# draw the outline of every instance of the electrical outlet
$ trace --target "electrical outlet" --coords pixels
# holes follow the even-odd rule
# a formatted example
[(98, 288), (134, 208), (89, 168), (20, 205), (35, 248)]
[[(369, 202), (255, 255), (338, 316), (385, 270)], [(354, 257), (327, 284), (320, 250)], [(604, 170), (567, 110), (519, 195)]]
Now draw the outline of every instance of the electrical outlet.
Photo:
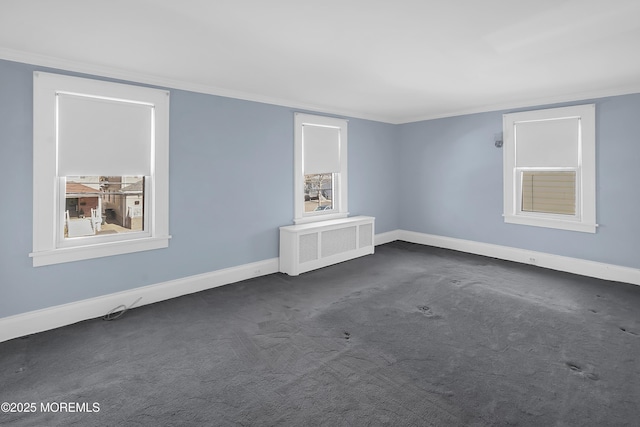
[(530, 257), (529, 260), (532, 264), (536, 264), (537, 260), (536, 262), (536, 258), (532, 257)]

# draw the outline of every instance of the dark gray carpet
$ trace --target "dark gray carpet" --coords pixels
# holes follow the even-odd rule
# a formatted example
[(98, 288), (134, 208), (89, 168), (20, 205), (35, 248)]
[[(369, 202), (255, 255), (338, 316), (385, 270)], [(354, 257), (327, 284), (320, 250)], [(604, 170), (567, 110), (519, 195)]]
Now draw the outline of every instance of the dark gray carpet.
[[(377, 254), (295, 277), (275, 274), (131, 310), (117, 321), (92, 320), (0, 344), (0, 402), (36, 402), (37, 413), (0, 413), (0, 424), (13, 426), (92, 425), (361, 426), (640, 426), (640, 287), (594, 279), (445, 250), (397, 242), (375, 248)], [(99, 413), (40, 412), (41, 402), (99, 403)]]

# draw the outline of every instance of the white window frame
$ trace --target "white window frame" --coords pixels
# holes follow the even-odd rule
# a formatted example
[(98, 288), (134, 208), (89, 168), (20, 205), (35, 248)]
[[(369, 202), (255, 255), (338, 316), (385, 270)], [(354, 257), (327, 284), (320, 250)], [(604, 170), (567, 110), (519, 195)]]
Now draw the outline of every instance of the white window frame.
[[(33, 252), (28, 255), (33, 258), (33, 267), (156, 249), (169, 247), (169, 183), (168, 179), (169, 159), (169, 91), (35, 71), (34, 75), (33, 148)], [(124, 100), (152, 105), (153, 111), (153, 141), (151, 145), (151, 174), (145, 181), (145, 208), (147, 215), (144, 231), (101, 236), (92, 236), (67, 239), (63, 237), (65, 191), (65, 177), (58, 176), (57, 121), (57, 93), (70, 93)]]
[[(300, 113), (294, 113), (294, 156), (295, 160), (294, 171), (295, 176), (294, 183), (294, 223), (299, 224), (333, 219), (346, 218), (348, 214), (348, 180), (347, 165), (348, 121), (344, 119)], [(333, 209), (328, 210), (308, 212), (304, 212), (304, 177), (303, 128), (305, 124), (317, 126), (324, 126), (339, 129), (340, 171), (334, 174), (332, 192)]]
[[(504, 195), (504, 222), (509, 223), (584, 232), (595, 233), (597, 228), (596, 217), (596, 191), (595, 104), (586, 104), (573, 106), (505, 114), (503, 116), (503, 133), (504, 137), (503, 160)], [(515, 130), (517, 124), (536, 121), (548, 121), (568, 118), (575, 118), (579, 119), (580, 126), (578, 134), (577, 167), (516, 167), (516, 151)], [(520, 177), (523, 170), (531, 170), (552, 171), (557, 170), (576, 171), (576, 215), (568, 215), (522, 211), (520, 203), (521, 199), (521, 181)]]

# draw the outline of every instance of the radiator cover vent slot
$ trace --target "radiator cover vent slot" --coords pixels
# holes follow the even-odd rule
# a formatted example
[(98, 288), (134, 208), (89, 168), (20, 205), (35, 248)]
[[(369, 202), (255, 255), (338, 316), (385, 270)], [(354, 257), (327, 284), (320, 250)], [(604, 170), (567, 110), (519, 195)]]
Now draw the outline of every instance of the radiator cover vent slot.
[(312, 234), (308, 234), (300, 235), (299, 256), (300, 263), (302, 263), (318, 259), (318, 236), (317, 232)]
[(324, 258), (337, 254), (351, 251), (356, 249), (356, 226), (343, 228), (322, 232), (322, 243), (321, 256)]
[(359, 226), (359, 248), (363, 247), (372, 246), (373, 244), (373, 224), (364, 224)]

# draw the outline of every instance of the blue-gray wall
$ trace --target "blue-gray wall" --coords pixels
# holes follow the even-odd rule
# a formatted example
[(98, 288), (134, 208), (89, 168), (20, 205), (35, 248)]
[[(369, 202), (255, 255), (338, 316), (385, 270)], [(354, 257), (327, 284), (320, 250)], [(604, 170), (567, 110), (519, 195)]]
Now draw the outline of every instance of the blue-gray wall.
[[(28, 255), (32, 244), (32, 79), (33, 70), (58, 71), (0, 60), (0, 169), (2, 173), (0, 216), (0, 318), (7, 316), (266, 259), (278, 257), (278, 227), (293, 222), (293, 109), (171, 89), (170, 150), (170, 245), (168, 249), (34, 268)], [(640, 269), (640, 192), (636, 189), (640, 179), (640, 94), (597, 99), (597, 110), (597, 219), (600, 226), (596, 234), (563, 231), (503, 223), (502, 215), (502, 150), (494, 147), (494, 135), (502, 130), (502, 111), (398, 125), (349, 118), (349, 209), (352, 215), (375, 215), (377, 234), (400, 229), (514, 247), (632, 267)]]
[[(2, 174), (0, 217), (2, 232), (0, 239), (0, 318), (12, 315), (243, 264), (278, 257), (278, 227), (293, 223), (293, 109), (171, 89), (170, 151), (170, 247), (165, 249), (34, 268), (28, 255), (32, 248), (32, 75), (35, 69), (63, 73), (67, 72), (0, 60), (0, 170)], [(349, 118), (349, 207), (352, 215), (366, 214), (376, 217), (376, 231), (380, 233), (398, 229), (398, 196), (396, 190), (399, 177), (396, 141), (397, 127), (389, 124)]]
[(491, 112), (400, 125), (400, 228), (407, 230), (537, 251), (636, 268), (640, 268), (640, 194), (640, 95), (636, 94), (577, 102), (572, 104), (596, 103), (597, 209), (597, 221), (600, 225), (595, 234), (550, 229), (504, 223), (502, 216), (503, 205), (502, 150), (494, 147), (494, 135), (502, 131), (502, 114), (510, 111)]

